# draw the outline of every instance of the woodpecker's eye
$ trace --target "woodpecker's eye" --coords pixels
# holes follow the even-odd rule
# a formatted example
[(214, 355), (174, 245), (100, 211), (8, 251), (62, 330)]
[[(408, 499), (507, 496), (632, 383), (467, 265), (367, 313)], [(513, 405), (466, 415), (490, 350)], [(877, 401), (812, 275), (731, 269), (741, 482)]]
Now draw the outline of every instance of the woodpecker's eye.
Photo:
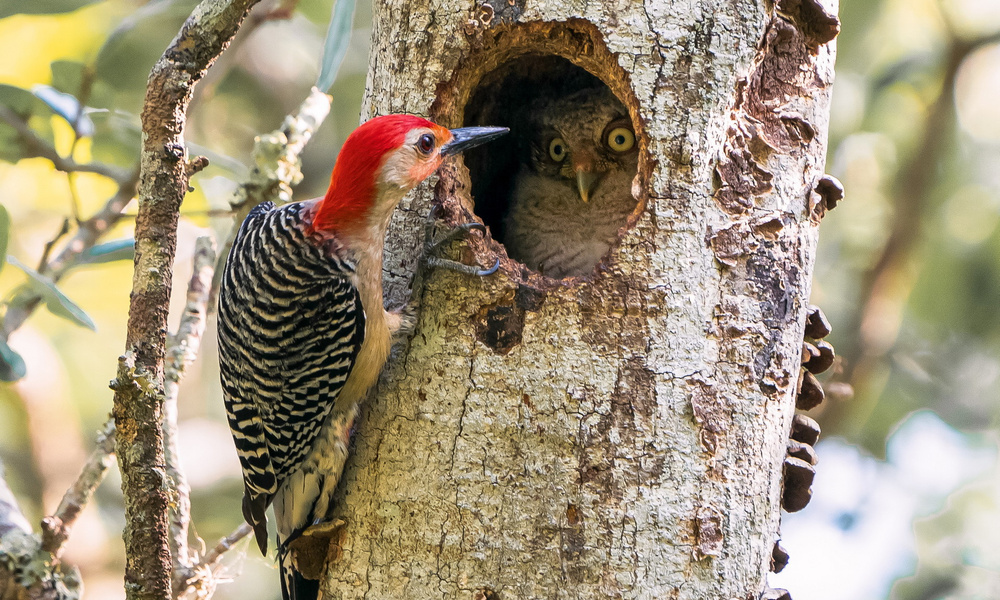
[(625, 152), (631, 149), (634, 145), (635, 141), (635, 137), (633, 132), (627, 128), (623, 127), (617, 127), (610, 131), (607, 138), (607, 143), (610, 148), (617, 152)]
[(434, 148), (435, 144), (435, 137), (430, 133), (421, 135), (416, 144), (417, 148), (422, 154), (429, 155)]
[(549, 145), (549, 156), (556, 162), (561, 162), (565, 159), (567, 152), (565, 143), (561, 138), (557, 137), (552, 139)]

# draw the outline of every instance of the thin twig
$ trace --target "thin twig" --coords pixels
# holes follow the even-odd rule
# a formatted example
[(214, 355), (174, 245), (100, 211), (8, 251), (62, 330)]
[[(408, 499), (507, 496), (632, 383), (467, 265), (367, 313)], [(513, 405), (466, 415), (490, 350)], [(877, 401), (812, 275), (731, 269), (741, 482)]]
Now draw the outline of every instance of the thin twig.
[(34, 130), (15, 112), (6, 106), (0, 105), (0, 119), (15, 129), (29, 154), (26, 158), (38, 157), (48, 159), (54, 165), (57, 170), (69, 173), (78, 172), (96, 173), (110, 178), (122, 185), (129, 179), (132, 170), (102, 163), (78, 163), (70, 157), (64, 157), (48, 142), (36, 134)]
[(52, 554), (57, 560), (79, 514), (91, 499), (95, 491), (104, 479), (113, 462), (115, 437), (114, 422), (109, 419), (98, 433), (95, 447), (88, 459), (75, 483), (67, 491), (54, 514), (42, 519), (42, 549)]
[(177, 435), (177, 404), (180, 382), (188, 366), (197, 358), (207, 319), (207, 307), (216, 257), (214, 239), (206, 236), (197, 238), (195, 247), (193, 272), (188, 284), (186, 306), (176, 333), (168, 342), (164, 373), (165, 393), (162, 425), (167, 474), (175, 492), (175, 501), (171, 511), (169, 527), (174, 570), (173, 575), (174, 596), (192, 576), (191, 566), (193, 561), (188, 548), (188, 529), (190, 521), (190, 489), (180, 463)]
[(71, 203), (71, 213), (74, 220), (77, 224), (81, 223), (82, 221), (80, 206), (81, 205), (75, 179), (75, 172), (71, 171), (65, 172)]
[[(123, 209), (135, 195), (138, 178), (138, 170), (136, 168), (119, 188), (115, 195), (108, 200), (103, 208), (86, 221), (82, 223), (77, 231), (67, 242), (58, 255), (38, 271), (56, 282), (71, 268), (79, 262), (84, 252), (93, 247), (103, 235), (109, 231), (120, 219)], [(7, 304), (0, 333), (7, 340), (10, 334), (19, 328), (38, 306), (42, 298), (34, 289), (26, 286), (18, 290)]]
[(220, 568), (218, 564), (222, 556), (233, 548), (236, 543), (245, 538), (252, 532), (251, 526), (244, 522), (230, 534), (219, 541), (217, 545), (191, 567), (192, 576), (184, 582), (176, 597), (179, 600), (200, 600), (211, 598), (217, 584), (220, 580)]
[(252, 527), (248, 523), (243, 522), (230, 534), (219, 541), (217, 545), (202, 558), (199, 562), (199, 566), (214, 566), (224, 553), (232, 549), (235, 544), (249, 535), (252, 531)]
[(314, 87), (296, 111), (286, 116), (280, 128), (268, 134), (257, 136), (253, 151), (255, 166), (246, 180), (236, 192), (236, 199), (231, 203), (234, 220), (234, 225), (226, 241), (220, 248), (209, 306), (214, 310), (223, 267), (241, 223), (257, 204), (269, 200), (284, 203), (291, 201), (293, 187), (302, 179), (300, 155), (315, 132), (329, 114), (332, 98), (328, 95)]
[(41, 273), (47, 268), (49, 258), (52, 250), (56, 243), (64, 236), (69, 233), (70, 227), (70, 222), (68, 218), (63, 220), (62, 225), (60, 229), (53, 238), (44, 245), (43, 252), (36, 270)]

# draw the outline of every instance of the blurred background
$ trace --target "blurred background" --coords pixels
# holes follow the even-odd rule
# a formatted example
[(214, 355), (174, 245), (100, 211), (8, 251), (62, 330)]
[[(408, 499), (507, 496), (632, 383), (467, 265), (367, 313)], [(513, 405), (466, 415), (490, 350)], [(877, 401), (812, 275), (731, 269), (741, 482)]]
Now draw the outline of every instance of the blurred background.
[[(828, 400), (813, 415), (825, 430), (817, 449), (820, 461), (811, 504), (804, 511), (783, 517), (783, 544), (792, 557), (788, 567), (769, 581), (801, 600), (1000, 599), (1000, 476), (997, 458), (1000, 403), (1000, 2), (996, 0), (843, 0), (827, 170), (843, 182), (847, 198), (824, 219), (812, 297), (835, 325), (831, 340), (841, 359), (824, 379)], [(192, 0), (38, 0), (0, 4), (0, 105), (30, 116), (28, 123), (42, 141), (80, 163), (98, 161), (116, 168), (109, 174), (55, 171), (51, 161), (24, 150), (9, 122), (0, 118), (0, 201), (12, 222), (7, 252), (32, 270), (67, 221), (69, 229), (101, 210), (134, 168), (146, 74), (196, 3)], [(126, 216), (102, 239), (113, 243), (60, 279), (58, 296), (10, 333), (4, 357), (21, 356), (27, 374), (14, 384), (0, 384), (0, 453), (8, 481), (32, 523), (51, 512), (77, 474), (111, 405), (110, 381), (124, 341), (132, 263), (114, 242), (131, 236), (132, 219)], [(212, 165), (196, 176), (182, 210), (172, 328), (177, 324), (195, 238), (208, 232), (224, 236), (231, 223), (225, 213), (235, 185), (247, 172), (254, 135), (274, 130), (314, 85), (332, 0), (264, 0), (230, 50), (197, 89), (186, 134), (193, 153), (209, 155)], [(193, 529), (210, 546), (238, 526), (241, 485), (217, 383), (212, 323), (199, 359), (189, 371), (180, 394), (180, 448), (192, 491)], [(305, 179), (295, 193), (306, 198), (322, 193), (338, 148), (358, 122), (370, 33), (370, 3), (357, 6), (351, 43), (333, 91), (333, 111), (303, 156)], [(101, 487), (72, 534), (65, 559), (81, 566), (89, 599), (123, 599), (120, 483), (115, 473)], [(231, 582), (220, 586), (216, 598), (270, 599), (277, 595), (275, 568), (245, 541), (224, 558)], [(10, 264), (0, 271), (0, 292), (9, 301), (30, 277)], [(75, 103), (56, 92), (72, 94), (93, 110), (76, 116)]]

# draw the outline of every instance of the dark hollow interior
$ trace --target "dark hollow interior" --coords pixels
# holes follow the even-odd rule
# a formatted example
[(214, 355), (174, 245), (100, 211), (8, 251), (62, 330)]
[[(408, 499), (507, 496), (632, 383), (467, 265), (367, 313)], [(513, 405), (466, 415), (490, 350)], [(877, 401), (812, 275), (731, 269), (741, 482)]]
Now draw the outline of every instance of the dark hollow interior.
[(504, 220), (519, 162), (518, 157), (525, 152), (522, 135), (525, 109), (538, 99), (565, 96), (586, 88), (593, 88), (605, 85), (599, 78), (566, 59), (552, 55), (526, 55), (510, 61), (484, 76), (466, 106), (464, 126), (492, 125), (510, 127), (511, 133), (503, 138), (465, 153), (465, 164), (469, 167), (476, 213), (490, 229), (493, 238), (503, 243), (505, 239)]

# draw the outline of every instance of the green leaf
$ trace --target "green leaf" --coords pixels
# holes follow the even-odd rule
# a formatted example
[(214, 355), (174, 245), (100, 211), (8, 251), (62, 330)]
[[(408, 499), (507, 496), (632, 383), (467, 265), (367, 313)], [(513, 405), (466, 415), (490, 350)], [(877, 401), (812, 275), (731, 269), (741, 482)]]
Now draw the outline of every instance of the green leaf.
[(14, 130), (0, 122), (0, 161), (11, 163), (16, 163), (23, 158), (23, 150), (20, 138)]
[(53, 14), (71, 12), (89, 4), (95, 3), (100, 0), (0, 0), (0, 19), (16, 14)]
[(0, 203), (0, 273), (6, 263), (7, 249), (9, 242), (9, 236), (11, 228), (11, 222), (9, 214), (6, 208)]
[(141, 138), (141, 125), (138, 117), (118, 110), (112, 111), (94, 112), (90, 116), (95, 125), (95, 132), (92, 143), (92, 155), (94, 160), (107, 163), (128, 166), (132, 164), (139, 153)]
[[(0, 104), (10, 109), (26, 122), (34, 115), (47, 115), (50, 111), (46, 104), (26, 89), (6, 84), (0, 84)], [(0, 122), (0, 160), (15, 163), (24, 157), (24, 147), (20, 137), (16, 130), (4, 122)], [(34, 120), (31, 127), (37, 135), (51, 143), (54, 138), (47, 118)]]
[(321, 67), (316, 86), (321, 91), (328, 91), (332, 86), (345, 56), (351, 36), (353, 18), (356, 4), (355, 0), (336, 0), (334, 6), (324, 45), (324, 52)]
[(23, 377), (26, 373), (26, 366), (22, 358), (18, 353), (11, 349), (5, 340), (0, 339), (0, 380), (10, 382), (15, 381)]
[(86, 313), (59, 290), (51, 279), (28, 267), (9, 254), (7, 258), (9, 263), (19, 268), (29, 276), (29, 284), (35, 292), (39, 294), (45, 302), (48, 310), (53, 314), (64, 318), (79, 325), (96, 331), (96, 325)]
[(50, 63), (50, 67), (52, 75), (51, 85), (58, 90), (67, 93), (76, 94), (80, 94), (83, 85), (86, 66), (81, 62), (70, 60), (57, 60)]
[(33, 113), (40, 102), (38, 100), (29, 90), (15, 86), (6, 84), (0, 84), (0, 105), (6, 106), (24, 118)]
[(91, 137), (94, 133), (94, 124), (87, 114), (86, 108), (73, 95), (59, 91), (51, 86), (38, 84), (32, 87), (32, 93), (41, 100), (53, 111), (69, 123), (80, 137)]
[(134, 238), (125, 238), (118, 240), (108, 242), (94, 246), (83, 253), (82, 259), (81, 263), (90, 264), (104, 263), (122, 260), (134, 260), (135, 253), (134, 242)]

